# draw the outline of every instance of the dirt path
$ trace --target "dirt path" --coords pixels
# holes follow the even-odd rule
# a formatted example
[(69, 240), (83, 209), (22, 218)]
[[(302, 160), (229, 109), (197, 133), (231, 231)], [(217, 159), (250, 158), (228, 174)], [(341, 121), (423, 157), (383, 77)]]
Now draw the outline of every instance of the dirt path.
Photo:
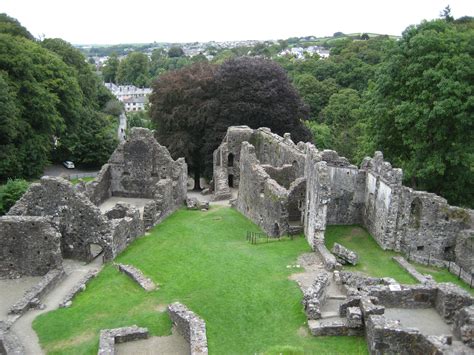
[(12, 331), (19, 335), (25, 349), (27, 355), (31, 354), (32, 355), (44, 354), (39, 344), (39, 340), (35, 332), (32, 328), (32, 321), (39, 315), (51, 311), (58, 308), (59, 304), (64, 298), (71, 288), (89, 271), (93, 269), (99, 269), (102, 264), (102, 258), (98, 257), (91, 263), (84, 265), (84, 263), (68, 260), (64, 260), (64, 266), (67, 276), (65, 280), (64, 280), (43, 299), (42, 303), (46, 305), (46, 308), (42, 310), (30, 310), (17, 320), (12, 327)]

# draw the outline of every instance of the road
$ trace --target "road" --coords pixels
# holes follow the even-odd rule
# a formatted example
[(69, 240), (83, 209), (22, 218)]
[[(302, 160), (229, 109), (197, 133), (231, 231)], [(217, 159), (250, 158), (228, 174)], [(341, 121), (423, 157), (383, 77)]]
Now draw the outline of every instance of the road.
[(124, 111), (120, 115), (119, 120), (118, 137), (120, 142), (123, 142), (125, 139), (125, 134), (127, 126), (127, 119)]
[(63, 166), (64, 165), (58, 164), (54, 164), (49, 166), (44, 170), (43, 175), (44, 176), (64, 176), (68, 175), (85, 174), (89, 174), (93, 175), (94, 173), (98, 173), (97, 169), (88, 170), (75, 168), (76, 169), (68, 169)]

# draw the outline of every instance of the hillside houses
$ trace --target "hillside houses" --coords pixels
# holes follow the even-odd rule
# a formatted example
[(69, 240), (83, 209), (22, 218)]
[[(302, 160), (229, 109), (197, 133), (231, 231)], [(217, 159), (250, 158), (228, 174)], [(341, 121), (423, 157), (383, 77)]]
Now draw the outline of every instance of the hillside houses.
[(113, 83), (105, 83), (105, 85), (114, 95), (118, 100), (124, 104), (125, 110), (126, 112), (137, 111), (143, 111), (147, 102), (148, 102), (148, 97), (151, 93), (151, 88), (139, 88), (135, 86), (131, 85), (117, 85)]

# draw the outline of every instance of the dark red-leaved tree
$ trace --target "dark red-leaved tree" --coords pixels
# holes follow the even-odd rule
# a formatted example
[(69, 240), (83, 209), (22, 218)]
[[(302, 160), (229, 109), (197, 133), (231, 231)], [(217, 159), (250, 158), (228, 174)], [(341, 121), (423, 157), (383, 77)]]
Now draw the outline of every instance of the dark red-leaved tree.
[(205, 63), (198, 63), (192, 66), (160, 76), (153, 85), (153, 93), (150, 98), (152, 119), (157, 127), (157, 140), (167, 146), (174, 158), (184, 156), (195, 179), (195, 187), (199, 190), (199, 179), (201, 175), (209, 177), (212, 173), (212, 153), (220, 143), (224, 136), (228, 127), (234, 125), (247, 125), (253, 128), (268, 127), (278, 134), (290, 132), (295, 141), (310, 139), (310, 133), (301, 122), (309, 117), (307, 110), (288, 78), (285, 71), (275, 62), (258, 58), (243, 57), (230, 60), (218, 67)]

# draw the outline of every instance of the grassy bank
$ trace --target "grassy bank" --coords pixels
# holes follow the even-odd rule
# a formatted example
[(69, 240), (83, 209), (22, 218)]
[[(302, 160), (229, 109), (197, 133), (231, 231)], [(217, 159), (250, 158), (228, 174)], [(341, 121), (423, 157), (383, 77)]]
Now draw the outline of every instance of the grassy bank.
[(295, 263), (299, 254), (310, 251), (304, 238), (252, 245), (245, 241), (246, 230), (259, 231), (253, 223), (234, 210), (227, 208), (215, 208), (208, 212), (180, 210), (151, 231), (150, 235), (137, 240), (118, 258), (117, 262), (133, 264), (160, 285), (160, 289), (150, 293), (146, 293), (109, 265), (91, 282), (86, 291), (78, 295), (71, 308), (58, 310), (42, 315), (35, 320), (34, 325), (43, 348), (51, 354), (92, 354), (97, 352), (99, 330), (133, 324), (148, 327), (153, 335), (170, 335), (171, 325), (166, 313), (160, 312), (165, 305), (178, 300), (206, 320), (210, 354), (298, 353), (341, 354), (368, 353), (364, 339), (356, 337), (313, 337), (308, 335), (306, 321), (301, 303), (302, 295), (296, 283), (287, 279), (294, 270), (285, 267)]

